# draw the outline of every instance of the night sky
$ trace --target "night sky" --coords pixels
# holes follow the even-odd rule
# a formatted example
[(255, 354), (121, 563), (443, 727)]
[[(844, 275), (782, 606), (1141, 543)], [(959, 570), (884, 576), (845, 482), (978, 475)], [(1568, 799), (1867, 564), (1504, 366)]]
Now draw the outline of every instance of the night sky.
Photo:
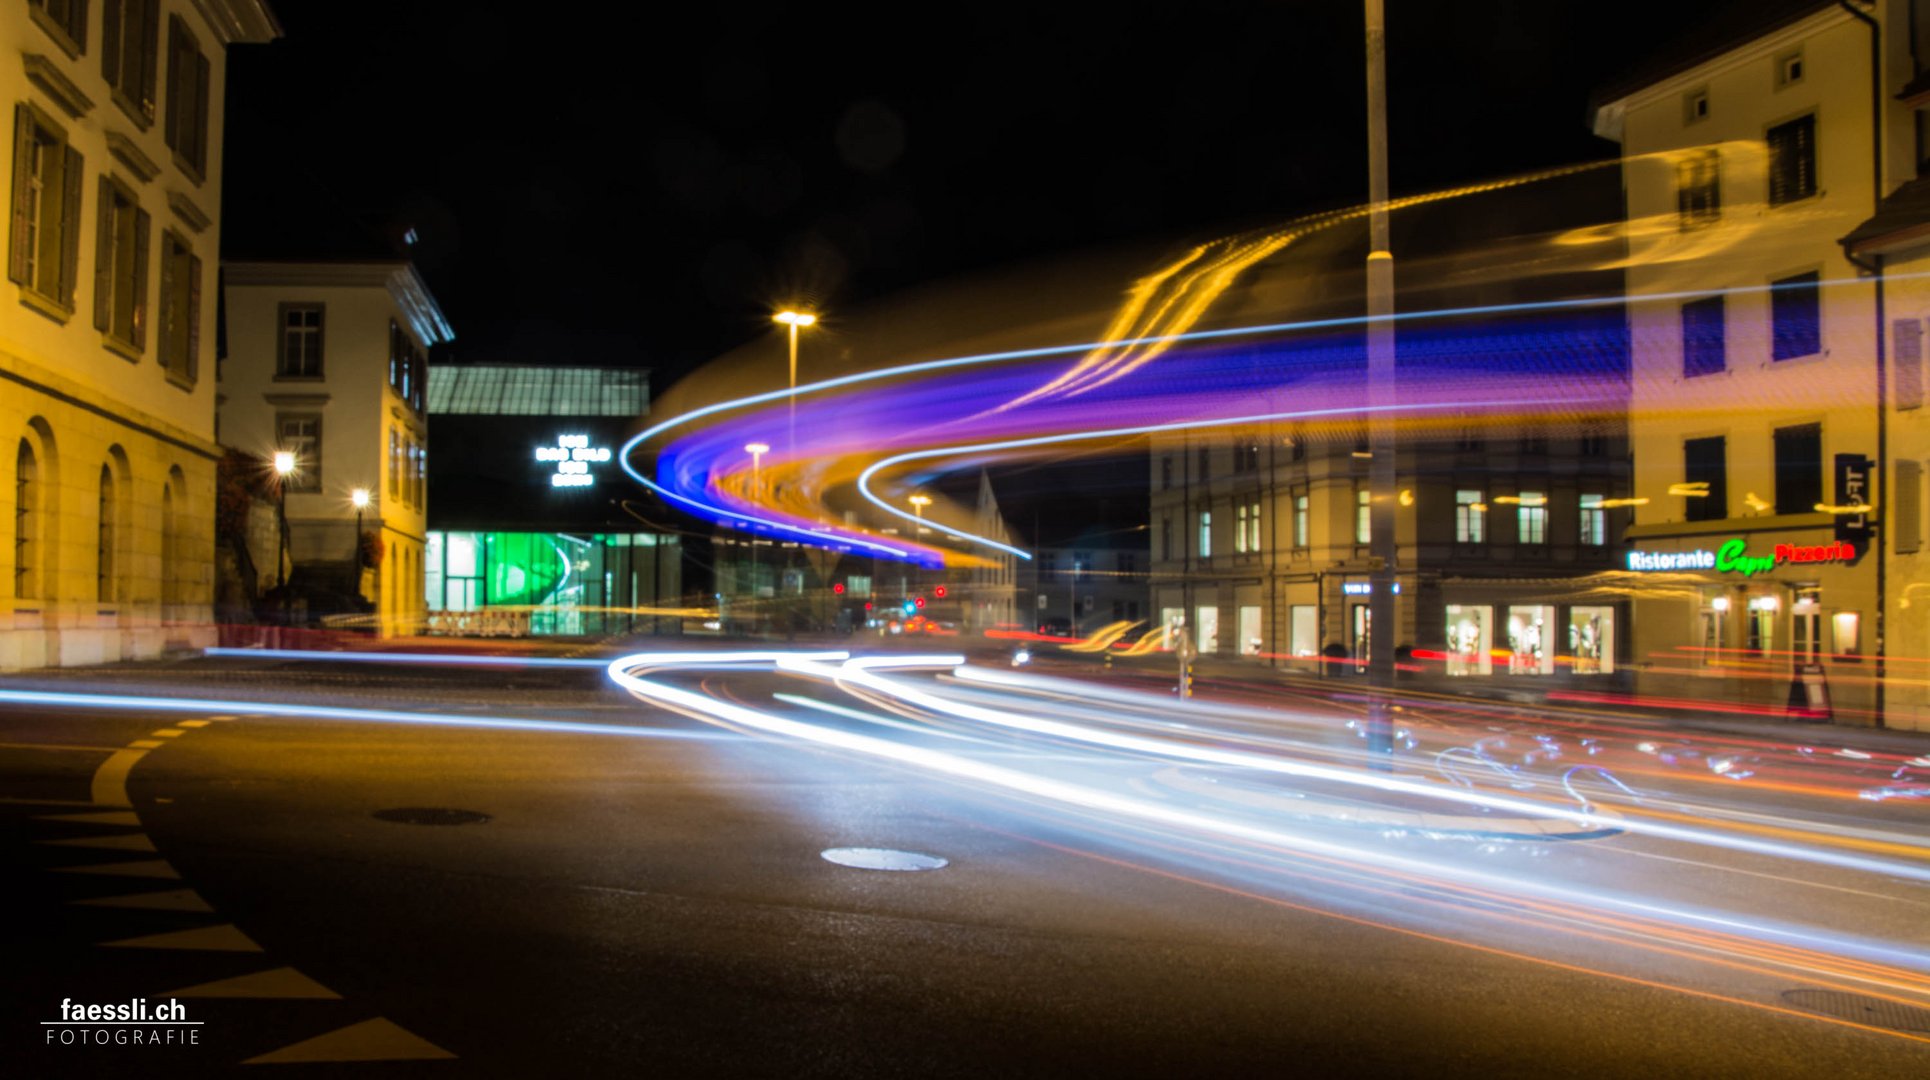
[[(916, 283), (1098, 244), (1253, 225), (1365, 199), (1361, 8), (1357, 2), (828, 6), (735, 4), (558, 5), (548, 20), (537, 7), (364, 0), (271, 0), (288, 36), (276, 44), (231, 49), (225, 254), (297, 256), (369, 253), (408, 225), (420, 239), (413, 252), (459, 334), (444, 360), (622, 364), (655, 368), (657, 386), (768, 330), (772, 305), (795, 301), (839, 311)], [(1588, 92), (1644, 59), (1666, 28), (1699, 18), (1703, 4), (1636, 0), (1611, 4), (1389, 0), (1391, 178), (1396, 194), (1614, 154), (1585, 128)]]

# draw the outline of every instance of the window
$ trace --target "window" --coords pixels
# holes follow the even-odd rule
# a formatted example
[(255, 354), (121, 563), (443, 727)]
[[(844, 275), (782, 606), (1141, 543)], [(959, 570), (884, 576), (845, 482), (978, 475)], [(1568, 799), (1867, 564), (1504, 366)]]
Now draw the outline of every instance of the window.
[(1717, 436), (1684, 441), (1685, 480), (1692, 488), (1698, 485), (1705, 494), (1685, 496), (1685, 521), (1713, 521), (1727, 518), (1726, 475), (1726, 438)]
[(1485, 542), (1485, 520), (1487, 509), (1479, 489), (1461, 489), (1456, 491), (1456, 542), (1466, 544), (1477, 544)]
[(1293, 545), (1296, 549), (1309, 547), (1310, 499), (1308, 494), (1299, 494), (1294, 497)]
[(1247, 541), (1248, 509), (1247, 505), (1243, 503), (1236, 506), (1236, 515), (1235, 552), (1240, 553), (1245, 553), (1249, 550)]
[(1771, 296), (1772, 314), (1772, 358), (1777, 361), (1821, 353), (1820, 334), (1820, 274), (1812, 271), (1772, 282)]
[(276, 378), (287, 379), (321, 379), (324, 375), (323, 361), (325, 305), (318, 303), (284, 303), (279, 306), (279, 334)]
[(139, 207), (135, 191), (119, 179), (103, 175), (99, 185), (100, 197), (95, 274), (95, 324), (111, 347), (137, 358), (144, 352), (146, 342), (150, 215)]
[(1823, 503), (1823, 484), (1821, 430), (1820, 423), (1777, 429), (1773, 432), (1775, 467), (1775, 509), (1777, 514), (1814, 513), (1817, 505)]
[(1171, 454), (1162, 457), (1160, 464), (1161, 490), (1170, 490), (1173, 485), (1173, 459)]
[(1903, 318), (1892, 321), (1895, 380), (1894, 397), (1898, 410), (1916, 409), (1922, 406), (1924, 395), (1923, 370), (1923, 334), (1922, 321), (1915, 318)]
[(1579, 542), (1586, 546), (1602, 546), (1606, 544), (1606, 512), (1603, 506), (1604, 496), (1600, 494), (1581, 494), (1579, 501)]
[(400, 444), (399, 432), (394, 428), (389, 428), (389, 445), (388, 490), (391, 497), (399, 497), (400, 473), (401, 469)]
[(1210, 449), (1202, 446), (1198, 451), (1197, 477), (1204, 484), (1210, 477)]
[(180, 235), (168, 230), (163, 233), (161, 292), (161, 327), (160, 360), (171, 379), (191, 385), (198, 376), (199, 336), (201, 299), (201, 263)]
[(1488, 675), (1492, 673), (1492, 608), (1484, 606), (1447, 605), (1445, 609), (1447, 656), (1444, 672), (1451, 676)]
[(37, 458), (30, 443), (23, 438), (18, 445), (16, 459), (14, 529), (14, 597), (21, 599), (37, 598), (37, 566), (39, 559), (39, 500), (41, 496)]
[(1261, 539), (1261, 507), (1258, 501), (1248, 504), (1247, 526), (1249, 531), (1248, 544), (1248, 550), (1256, 553), (1262, 550)]
[(1774, 85), (1776, 89), (1781, 89), (1802, 81), (1804, 74), (1804, 61), (1802, 51), (1798, 48), (1778, 55), (1774, 61)]
[(1294, 657), (1316, 657), (1319, 652), (1317, 608), (1311, 605), (1295, 605), (1290, 607), (1289, 620), (1290, 639), (1289, 650)]
[(23, 302), (60, 318), (73, 313), (77, 274), (83, 156), (67, 145), (65, 131), (36, 106), (23, 102), (16, 106), (16, 120), (9, 278), (21, 286)]
[(97, 526), (97, 602), (110, 603), (115, 602), (115, 538), (117, 529), (115, 482), (111, 466), (104, 464), (100, 470)]
[(117, 104), (145, 128), (155, 117), (156, 82), (158, 65), (158, 0), (104, 0), (103, 22), (102, 72)]
[(1136, 554), (1128, 551), (1122, 551), (1115, 554), (1115, 571), (1122, 576), (1130, 576), (1136, 573)]
[(1456, 443), (1456, 451), (1467, 452), (1480, 452), (1483, 448), (1483, 440), (1477, 428), (1461, 428)]
[(1710, 100), (1708, 88), (1704, 87), (1690, 92), (1684, 95), (1684, 122), (1685, 126), (1707, 118), (1710, 112)]
[(1540, 545), (1546, 543), (1547, 503), (1546, 493), (1524, 491), (1519, 493), (1517, 541), (1525, 545)]
[(1606, 436), (1598, 431), (1584, 432), (1579, 441), (1580, 454), (1585, 458), (1599, 458), (1606, 454)]
[(1198, 552), (1201, 559), (1211, 558), (1211, 534), (1212, 516), (1210, 511), (1199, 511), (1199, 537)]
[(415, 504), (418, 508), (426, 507), (426, 490), (427, 450), (426, 446), (418, 444), (416, 448), (416, 457), (414, 478), (415, 482), (414, 498)]
[(1543, 434), (1525, 435), (1520, 439), (1520, 453), (1527, 455), (1547, 455), (1549, 447), (1547, 435)]
[(1726, 331), (1724, 297), (1715, 296), (1685, 303), (1681, 307), (1683, 363), (1683, 378), (1691, 378), (1723, 372), (1726, 368)]
[(1241, 473), (1256, 471), (1259, 467), (1260, 447), (1256, 442), (1248, 440), (1237, 443), (1234, 448), (1234, 472)]
[(1356, 543), (1367, 544), (1371, 542), (1371, 494), (1368, 489), (1358, 488), (1356, 492)]
[(85, 52), (87, 0), (28, 0), (30, 13), (68, 55), (77, 57)]
[(1172, 520), (1170, 516), (1163, 516), (1161, 521), (1160, 544), (1160, 557), (1164, 559), (1172, 559), (1176, 557), (1173, 544), (1173, 537)]
[(1914, 459), (1896, 459), (1892, 493), (1893, 507), (1890, 517), (1894, 550), (1899, 554), (1915, 553), (1920, 549), (1922, 537), (1923, 470), (1921, 462)]
[(1691, 153), (1676, 164), (1679, 223), (1680, 230), (1687, 231), (1712, 225), (1720, 219), (1720, 152), (1712, 148)]
[(317, 492), (321, 490), (321, 417), (313, 414), (278, 414), (276, 420), (276, 449), (295, 453), (295, 472), (287, 479), (287, 490), (291, 492)]
[(1815, 117), (1810, 115), (1770, 128), (1766, 135), (1768, 150), (1768, 193), (1770, 205), (1777, 206), (1816, 195), (1815, 140)]
[(197, 182), (205, 176), (209, 117), (210, 63), (200, 50), (195, 38), (178, 16), (171, 16), (169, 23), (168, 97), (165, 122), (165, 143), (174, 151), (176, 163)]
[(1306, 454), (1306, 446), (1304, 437), (1293, 437), (1288, 440), (1290, 452), (1290, 460), (1296, 462), (1304, 461)]

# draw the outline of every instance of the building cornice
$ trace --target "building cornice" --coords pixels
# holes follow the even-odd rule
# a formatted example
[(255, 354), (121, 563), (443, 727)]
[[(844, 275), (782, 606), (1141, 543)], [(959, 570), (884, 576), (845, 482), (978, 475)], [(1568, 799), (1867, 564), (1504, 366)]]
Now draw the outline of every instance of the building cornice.
[(405, 259), (331, 262), (248, 260), (226, 261), (221, 265), (227, 287), (282, 286), (329, 287), (380, 287), (386, 289), (416, 336), (426, 347), (453, 341), (456, 334), (415, 266)]
[(266, 43), (284, 36), (284, 30), (264, 0), (191, 0), (193, 6), (221, 44), (250, 43)]
[(1841, 8), (1833, 5), (1756, 37), (1742, 40), (1727, 50), (1662, 74), (1651, 81), (1630, 88), (1594, 106), (1590, 118), (1593, 134), (1618, 143), (1622, 142), (1624, 121), (1629, 109), (1686, 92), (1699, 84), (1742, 65), (1766, 59), (1779, 50), (1837, 24), (1850, 22), (1853, 17)]

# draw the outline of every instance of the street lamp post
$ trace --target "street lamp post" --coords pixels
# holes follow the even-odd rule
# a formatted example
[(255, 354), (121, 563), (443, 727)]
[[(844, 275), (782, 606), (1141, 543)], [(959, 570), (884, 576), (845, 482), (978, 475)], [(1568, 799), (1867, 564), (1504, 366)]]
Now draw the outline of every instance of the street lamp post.
[(788, 378), (789, 397), (788, 406), (788, 452), (795, 453), (795, 392), (797, 381), (798, 332), (802, 328), (814, 325), (818, 317), (813, 313), (785, 310), (774, 315), (774, 321), (788, 326), (789, 351)]
[(363, 513), (370, 504), (371, 499), (369, 489), (359, 487), (351, 490), (351, 502), (356, 512), (352, 566), (354, 571), (355, 587), (358, 598), (362, 598), (362, 579), (361, 574), (364, 567), (363, 530)]
[[(761, 457), (770, 450), (770, 445), (760, 442), (755, 442), (745, 445), (745, 451), (751, 454), (753, 459), (753, 476), (752, 493), (754, 497), (761, 492)], [(756, 547), (756, 539), (754, 530), (750, 536), (752, 571), (750, 586), (753, 613), (758, 612), (758, 580), (760, 564)]]
[(277, 588), (280, 597), (283, 621), (282, 625), (287, 627), (289, 619), (289, 602), (287, 590), (286, 568), (288, 552), (288, 528), (286, 514), (286, 489), (289, 478), (296, 470), (296, 455), (290, 451), (276, 451), (273, 455), (273, 467), (277, 477), (278, 519)]
[(921, 534), (924, 530), (922, 523), (922, 515), (925, 507), (931, 505), (933, 500), (928, 496), (921, 494), (914, 494), (908, 498), (908, 502), (914, 507), (915, 514), (918, 521), (918, 529)]
[(1383, 0), (1365, 0), (1370, 233), (1366, 272), (1367, 312), (1367, 376), (1370, 411), (1370, 513), (1369, 683), (1371, 688), (1368, 721), (1369, 752), (1377, 767), (1390, 769), (1393, 741), (1388, 693), (1393, 690), (1396, 605), (1394, 590), (1397, 570), (1395, 429), (1392, 408), (1397, 404), (1393, 264), (1389, 241), (1385, 72), (1385, 40)]

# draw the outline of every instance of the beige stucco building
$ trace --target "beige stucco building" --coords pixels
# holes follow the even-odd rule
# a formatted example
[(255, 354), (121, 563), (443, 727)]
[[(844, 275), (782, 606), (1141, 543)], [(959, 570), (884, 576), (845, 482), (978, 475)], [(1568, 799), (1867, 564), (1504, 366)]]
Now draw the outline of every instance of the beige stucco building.
[(1896, 203), (1915, 189), (1924, 143), (1907, 91), (1930, 58), (1911, 38), (1930, 29), (1930, 4), (1888, 0), (1879, 3), (1790, 5), (1740, 18), (1720, 47), (1658, 59), (1648, 71), (1597, 97), (1595, 130), (1622, 143), (1629, 240), (1628, 284), (1634, 371), (1631, 426), (1639, 507), (1629, 532), (1640, 690), (1712, 698), (1769, 712), (1824, 707), (1836, 722), (1926, 727), (1923, 658), (1930, 655), (1930, 613), (1921, 598), (1922, 463), (1930, 451), (1930, 430), (1921, 419), (1921, 330), (1930, 294), (1896, 274), (1927, 252)]
[(11, 542), (0, 546), (0, 669), (119, 660), (212, 643), (211, 594), (213, 560), (215, 268), (220, 239), (221, 155), (227, 45), (279, 37), (275, 16), (258, 0), (124, 0), (91, 5), (23, 0), (0, 9), (0, 91), (12, 105), (14, 142), (3, 163), (10, 204), (8, 279), (0, 300), (0, 437), (11, 482), (0, 486), (0, 513)]
[[(424, 548), (427, 529), (427, 350), (453, 339), (453, 331), (415, 267), (404, 259), (348, 262), (238, 261), (223, 263), (229, 352), (220, 372), (221, 441), (265, 463), (278, 451), (293, 452), (296, 466), (286, 493), (291, 591), (313, 615), (345, 613), (343, 599), (358, 594), (372, 605), (384, 634), (417, 632), (424, 621)], [(357, 517), (365, 533), (378, 537), (383, 548), (378, 568), (365, 572), (358, 560)], [(272, 585), (276, 552), (254, 556)], [(367, 492), (367, 505), (357, 513), (355, 491)]]

